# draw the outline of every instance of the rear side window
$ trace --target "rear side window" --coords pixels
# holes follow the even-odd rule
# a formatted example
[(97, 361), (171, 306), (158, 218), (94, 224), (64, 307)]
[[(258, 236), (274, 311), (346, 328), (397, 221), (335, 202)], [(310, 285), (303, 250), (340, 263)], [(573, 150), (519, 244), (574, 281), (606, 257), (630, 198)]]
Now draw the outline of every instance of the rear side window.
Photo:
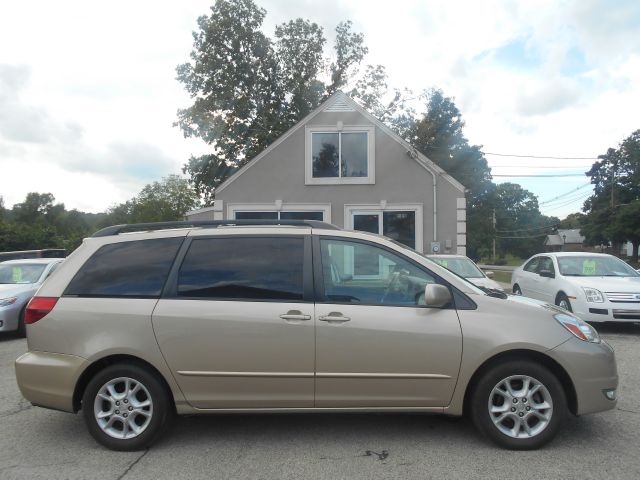
[(184, 237), (173, 237), (169, 238), (123, 242), (106, 245), (97, 250), (93, 255), (81, 268), (72, 280), (65, 291), (65, 295), (74, 295), (88, 297), (159, 297), (171, 266)]
[(178, 275), (177, 296), (183, 297), (218, 299), (302, 301), (303, 297), (304, 242), (302, 237), (261, 237), (194, 239), (186, 255)]
[(535, 258), (531, 260), (525, 265), (524, 270), (525, 271), (535, 273), (537, 269), (538, 265), (540, 261), (540, 257), (535, 257)]

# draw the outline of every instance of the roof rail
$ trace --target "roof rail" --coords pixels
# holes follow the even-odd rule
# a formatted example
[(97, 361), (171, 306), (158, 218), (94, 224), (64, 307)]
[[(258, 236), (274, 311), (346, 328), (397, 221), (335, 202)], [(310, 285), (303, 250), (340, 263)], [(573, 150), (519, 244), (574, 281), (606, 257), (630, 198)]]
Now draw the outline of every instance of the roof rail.
[(338, 226), (329, 223), (316, 220), (215, 220), (211, 221), (207, 220), (197, 220), (195, 221), (180, 221), (128, 224), (115, 225), (101, 229), (94, 233), (91, 237), (101, 237), (117, 235), (121, 233), (149, 231), (165, 229), (192, 228), (202, 227), (211, 228), (216, 228), (220, 226), (262, 226), (266, 225), (279, 226), (303, 226), (322, 229), (341, 230)]

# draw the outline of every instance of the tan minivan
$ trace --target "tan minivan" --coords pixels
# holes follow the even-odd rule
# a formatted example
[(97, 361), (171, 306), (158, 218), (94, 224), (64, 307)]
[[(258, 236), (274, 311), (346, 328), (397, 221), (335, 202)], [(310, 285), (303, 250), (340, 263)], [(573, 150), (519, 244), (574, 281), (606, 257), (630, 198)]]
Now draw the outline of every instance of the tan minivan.
[(366, 233), (346, 231), (319, 221), (222, 221), (120, 226), (106, 228), (85, 241), (44, 284), (29, 305), (25, 315), (29, 351), (16, 361), (16, 376), (23, 395), (35, 405), (83, 414), (90, 432), (102, 444), (117, 451), (148, 448), (173, 414), (245, 412), (431, 412), (459, 416), (467, 411), (480, 431), (504, 448), (535, 449), (551, 440), (569, 413), (580, 415), (615, 408), (618, 380), (614, 352), (587, 323), (559, 308), (519, 297), (488, 294), (416, 252), (389, 239)]

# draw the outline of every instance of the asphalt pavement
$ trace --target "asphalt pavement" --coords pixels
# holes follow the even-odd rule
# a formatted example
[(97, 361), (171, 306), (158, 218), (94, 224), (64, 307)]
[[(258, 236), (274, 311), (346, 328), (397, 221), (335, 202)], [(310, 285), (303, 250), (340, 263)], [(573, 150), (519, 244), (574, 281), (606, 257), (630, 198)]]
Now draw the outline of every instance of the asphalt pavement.
[(577, 418), (571, 417), (560, 434), (547, 448), (530, 452), (512, 452), (497, 448), (482, 438), (468, 420), (421, 414), (358, 414), (234, 415), (179, 418), (159, 443), (146, 452), (122, 453), (109, 451), (95, 443), (86, 430), (81, 416), (52, 411), (32, 406), (21, 397), (15, 381), (13, 362), (26, 348), (26, 340), (6, 335), (0, 336), (0, 479), (316, 479), (455, 479), (459, 478), (526, 479), (639, 479), (640, 473), (640, 325), (607, 326), (600, 328), (603, 337), (616, 349), (620, 379), (619, 402), (616, 410)]

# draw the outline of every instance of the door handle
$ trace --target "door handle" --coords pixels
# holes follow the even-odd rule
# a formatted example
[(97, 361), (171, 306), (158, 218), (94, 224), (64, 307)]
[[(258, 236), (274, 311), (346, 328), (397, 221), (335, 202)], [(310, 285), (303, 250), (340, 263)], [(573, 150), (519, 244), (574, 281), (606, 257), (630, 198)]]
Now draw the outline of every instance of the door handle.
[(288, 321), (291, 320), (303, 321), (310, 320), (312, 316), (303, 314), (301, 312), (297, 311), (291, 311), (287, 313), (280, 315), (280, 318)]
[(337, 312), (332, 312), (329, 314), (324, 316), (320, 316), (318, 320), (330, 323), (343, 323), (349, 321), (350, 321), (350, 317), (343, 316), (341, 313)]

